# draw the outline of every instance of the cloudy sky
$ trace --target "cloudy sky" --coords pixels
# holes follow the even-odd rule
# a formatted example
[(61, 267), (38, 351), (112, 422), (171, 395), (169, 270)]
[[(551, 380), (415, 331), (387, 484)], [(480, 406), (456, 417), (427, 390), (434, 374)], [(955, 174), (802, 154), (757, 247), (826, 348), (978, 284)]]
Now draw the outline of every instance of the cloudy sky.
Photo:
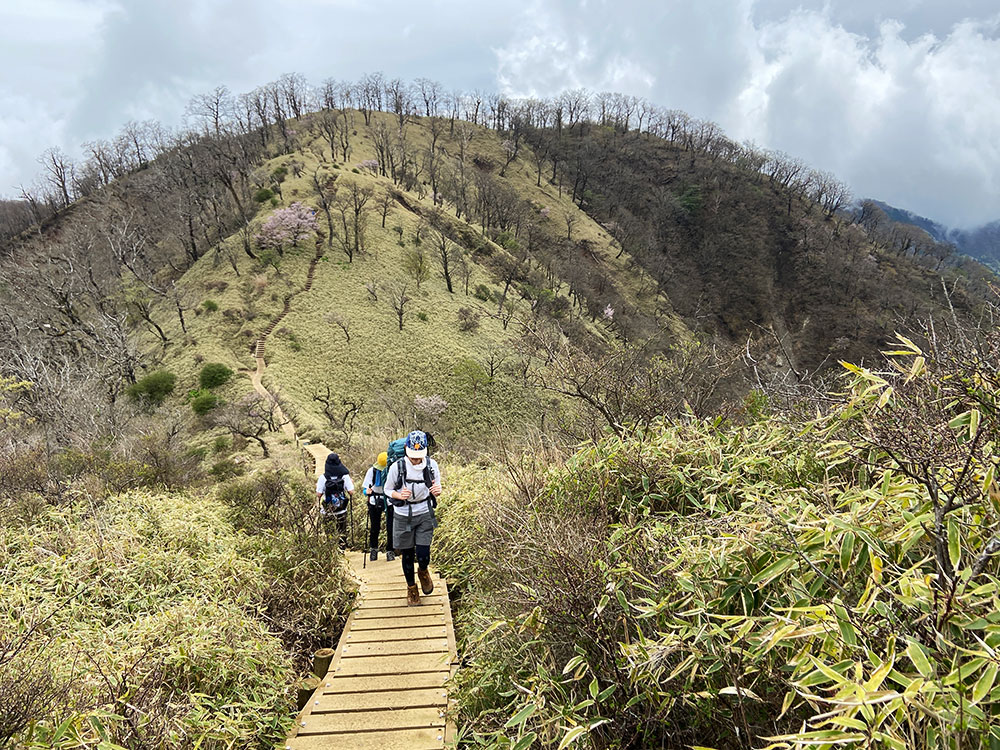
[(51, 145), (76, 154), (84, 140), (112, 135), (127, 121), (153, 118), (178, 127), (188, 98), (222, 84), (239, 93), (293, 71), (317, 83), (328, 77), (351, 79), (378, 69), (390, 77), (437, 79), (449, 89), (501, 90), (512, 95), (547, 95), (575, 87), (630, 93), (720, 124), (731, 137), (784, 151), (843, 178), (858, 196), (876, 197), (954, 226), (967, 227), (1000, 219), (1000, 9), (995, 0), (644, 0), (524, 0), (496, 3), (421, 0), (0, 0), (0, 194), (10, 195), (38, 174), (37, 155)]

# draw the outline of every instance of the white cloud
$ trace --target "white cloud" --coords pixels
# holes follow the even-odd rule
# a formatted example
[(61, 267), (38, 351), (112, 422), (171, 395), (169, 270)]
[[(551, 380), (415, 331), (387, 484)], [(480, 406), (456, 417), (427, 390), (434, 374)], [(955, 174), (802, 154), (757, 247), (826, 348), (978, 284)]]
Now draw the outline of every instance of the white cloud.
[(225, 84), (238, 93), (294, 70), (317, 82), (328, 76), (351, 79), (373, 70), (408, 79), (421, 76), (439, 79), (447, 89), (499, 88), (511, 94), (546, 95), (577, 86), (635, 94), (718, 123), (733, 137), (781, 149), (841, 176), (861, 195), (872, 195), (951, 224), (968, 225), (1000, 217), (1000, 139), (996, 138), (1000, 112), (1000, 20), (991, 0), (722, 0), (521, 0), (512, 4), (469, 4), (453, 0), (381, 0), (377, 4), (350, 0), (37, 0), (3, 4), (0, 16), (0, 160), (0, 194), (37, 174), (36, 155), (53, 144), (75, 153), (84, 139), (112, 136), (127, 120), (153, 118), (176, 125), (190, 96)]
[[(640, 0), (580, 5), (566, 0), (533, 5), (521, 18), (527, 33), (496, 50), (500, 83), (508, 92), (546, 95), (570, 87), (622, 90), (718, 123), (732, 136), (798, 155), (813, 166), (835, 172), (863, 196), (873, 196), (960, 227), (995, 220), (1000, 214), (1000, 141), (996, 138), (1000, 114), (1000, 16), (990, 15), (987, 2), (959, 2), (947, 13), (917, 1), (902, 5), (879, 1), (870, 18), (863, 14), (860, 3), (825, 4), (818, 10), (804, 10), (783, 0), (683, 2), (672, 0), (658, 4), (655, 11)], [(937, 31), (916, 32), (915, 22), (923, 22)]]

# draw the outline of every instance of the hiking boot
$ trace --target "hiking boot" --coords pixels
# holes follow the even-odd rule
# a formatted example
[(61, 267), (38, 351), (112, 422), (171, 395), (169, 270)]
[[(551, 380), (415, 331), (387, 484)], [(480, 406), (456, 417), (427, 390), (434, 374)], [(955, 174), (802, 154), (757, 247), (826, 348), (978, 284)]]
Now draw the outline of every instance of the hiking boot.
[(418, 569), (418, 576), (423, 594), (425, 595), (429, 595), (433, 592), (434, 588), (433, 582), (428, 569)]
[(395, 557), (393, 550), (389, 549), (386, 553), (386, 561), (390, 562), (394, 561)]
[(376, 549), (371, 549), (370, 552), (370, 561), (376, 561), (378, 557), (378, 550)]
[(407, 600), (408, 606), (415, 606), (420, 604), (420, 595), (417, 584), (407, 586)]

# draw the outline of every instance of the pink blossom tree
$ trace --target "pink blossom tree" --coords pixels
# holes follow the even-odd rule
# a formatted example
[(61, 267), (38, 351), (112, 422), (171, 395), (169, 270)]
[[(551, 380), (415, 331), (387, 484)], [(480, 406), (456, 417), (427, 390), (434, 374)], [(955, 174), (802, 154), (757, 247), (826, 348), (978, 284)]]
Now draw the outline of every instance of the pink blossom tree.
[(286, 208), (276, 210), (267, 219), (256, 234), (255, 239), (260, 248), (277, 250), (280, 256), (287, 246), (297, 246), (300, 241), (311, 234), (316, 233), (318, 228), (314, 209), (306, 206), (299, 202), (295, 202)]

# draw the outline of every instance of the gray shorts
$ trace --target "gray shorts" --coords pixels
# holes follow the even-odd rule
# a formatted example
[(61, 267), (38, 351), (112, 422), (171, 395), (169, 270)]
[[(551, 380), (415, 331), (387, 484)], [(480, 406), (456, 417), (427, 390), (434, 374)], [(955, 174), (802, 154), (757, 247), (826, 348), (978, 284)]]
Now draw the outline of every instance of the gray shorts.
[(431, 544), (433, 532), (436, 522), (431, 513), (422, 513), (411, 518), (407, 516), (407, 507), (395, 508), (393, 531), (393, 547), (398, 550), (409, 549), (418, 545), (427, 546)]

